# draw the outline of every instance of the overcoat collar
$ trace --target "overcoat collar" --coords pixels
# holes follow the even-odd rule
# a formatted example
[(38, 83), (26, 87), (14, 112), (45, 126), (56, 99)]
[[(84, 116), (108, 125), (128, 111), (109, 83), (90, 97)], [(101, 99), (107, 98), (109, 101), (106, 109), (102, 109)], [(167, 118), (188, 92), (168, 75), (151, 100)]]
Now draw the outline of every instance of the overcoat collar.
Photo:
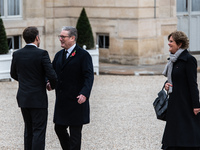
[(25, 48), (39, 48), (33, 45), (25, 45), (24, 49)]
[[(76, 57), (77, 51), (79, 48), (77, 45), (78, 44), (76, 44), (75, 48), (74, 48), (68, 57), (65, 61), (62, 66), (62, 70), (66, 65), (66, 63), (67, 65), (70, 61)], [(61, 54), (63, 54), (63, 51), (65, 51), (65, 49), (63, 49)]]
[(187, 51), (189, 50), (185, 49), (178, 58), (179, 59), (186, 61), (187, 61), (189, 52)]

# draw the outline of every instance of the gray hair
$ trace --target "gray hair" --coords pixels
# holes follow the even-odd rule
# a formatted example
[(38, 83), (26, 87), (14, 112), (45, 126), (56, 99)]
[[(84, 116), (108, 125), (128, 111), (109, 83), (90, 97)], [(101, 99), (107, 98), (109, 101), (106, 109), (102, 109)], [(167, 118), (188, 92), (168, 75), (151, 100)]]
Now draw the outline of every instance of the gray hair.
[(77, 29), (71, 26), (63, 26), (62, 31), (64, 30), (65, 31), (69, 31), (69, 36), (72, 37), (70, 36), (75, 36), (75, 41), (76, 41), (78, 37), (77, 30)]

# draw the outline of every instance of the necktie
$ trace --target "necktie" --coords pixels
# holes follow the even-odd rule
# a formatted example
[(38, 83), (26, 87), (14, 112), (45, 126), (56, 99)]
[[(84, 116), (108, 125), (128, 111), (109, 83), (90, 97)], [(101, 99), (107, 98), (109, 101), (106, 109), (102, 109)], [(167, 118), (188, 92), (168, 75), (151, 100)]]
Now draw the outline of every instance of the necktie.
[(63, 54), (63, 64), (67, 58), (67, 53), (69, 52), (65, 50)]
[(65, 59), (69, 58), (67, 57), (68, 53), (68, 52), (66, 49), (65, 54)]

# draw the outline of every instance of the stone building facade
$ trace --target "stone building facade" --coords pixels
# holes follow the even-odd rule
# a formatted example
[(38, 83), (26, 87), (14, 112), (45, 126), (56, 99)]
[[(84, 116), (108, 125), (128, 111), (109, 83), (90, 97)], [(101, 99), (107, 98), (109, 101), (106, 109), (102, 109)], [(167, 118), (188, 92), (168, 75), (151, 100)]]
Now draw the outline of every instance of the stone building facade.
[(105, 62), (136, 65), (149, 64), (153, 64), (165, 62), (168, 55), (168, 43), (167, 38), (168, 34), (177, 29), (176, 4), (176, 0), (106, 0), (36, 0), (32, 1), (28, 0), (20, 0), (20, 12), (18, 16), (11, 17), (7, 16), (2, 16), (8, 37), (19, 37), (19, 47), (23, 47), (25, 44), (22, 39), (21, 35), (25, 27), (30, 26), (36, 26), (39, 28), (41, 35), (41, 47), (49, 51), (51, 59), (57, 51), (61, 49), (59, 40), (57, 36), (63, 26), (76, 26), (78, 18), (83, 7), (85, 8), (88, 17), (92, 28), (95, 43), (100, 45), (99, 51), (100, 53), (99, 57), (101, 62)]

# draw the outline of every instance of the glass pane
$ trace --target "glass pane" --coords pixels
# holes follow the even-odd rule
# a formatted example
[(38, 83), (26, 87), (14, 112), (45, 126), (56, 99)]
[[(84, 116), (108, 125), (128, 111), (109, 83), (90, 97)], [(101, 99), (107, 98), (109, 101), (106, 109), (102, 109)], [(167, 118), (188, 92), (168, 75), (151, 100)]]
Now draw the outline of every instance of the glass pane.
[(20, 7), (20, 1), (18, 0), (8, 0), (8, 15), (19, 15), (19, 9), (20, 11), (19, 5)]
[(14, 36), (14, 49), (19, 49), (20, 48), (19, 45), (19, 36)]
[(192, 11), (200, 11), (200, 0), (192, 0)]
[(105, 48), (109, 48), (109, 36), (105, 36)]
[(187, 12), (188, 10), (188, 0), (177, 0), (177, 12)]
[(9, 50), (10, 49), (14, 48), (12, 46), (12, 38), (7, 38)]
[(4, 16), (4, 0), (0, 0), (0, 15), (3, 16)]
[(99, 48), (104, 48), (103, 43), (103, 36), (99, 35), (99, 36), (98, 40)]

